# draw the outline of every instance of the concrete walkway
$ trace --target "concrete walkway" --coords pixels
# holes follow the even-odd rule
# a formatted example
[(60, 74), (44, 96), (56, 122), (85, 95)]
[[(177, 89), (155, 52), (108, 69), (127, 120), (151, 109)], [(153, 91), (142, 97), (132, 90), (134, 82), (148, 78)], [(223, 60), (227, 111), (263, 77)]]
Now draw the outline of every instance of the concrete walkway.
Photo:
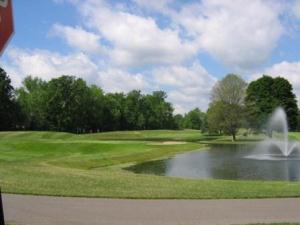
[(14, 195), (3, 195), (4, 209), (7, 221), (15, 225), (203, 225), (218, 225), (241, 224), (260, 222), (300, 222), (300, 199), (277, 199), (245, 200), (128, 200), (106, 199), (68, 198), (45, 197)]

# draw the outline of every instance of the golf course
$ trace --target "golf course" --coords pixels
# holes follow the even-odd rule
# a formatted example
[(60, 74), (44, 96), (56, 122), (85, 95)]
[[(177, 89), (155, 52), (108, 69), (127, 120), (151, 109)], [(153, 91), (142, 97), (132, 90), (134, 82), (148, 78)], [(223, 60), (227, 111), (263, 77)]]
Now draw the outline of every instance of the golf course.
[[(209, 149), (210, 145), (223, 143), (230, 145), (235, 144), (252, 143), (260, 140), (261, 136), (238, 136), (236, 142), (232, 144), (230, 136), (208, 136), (196, 130), (181, 130), (177, 131), (160, 130), (156, 131), (137, 131), (109, 132), (79, 135), (59, 132), (0, 132), (0, 184), (4, 193), (36, 195), (113, 198), (158, 199), (218, 199), (251, 198), (300, 197), (300, 182), (270, 181), (241, 181), (210, 179), (193, 179), (140, 174), (136, 174), (124, 168), (142, 162), (171, 157), (179, 153)], [(300, 139), (300, 133), (289, 133), (289, 138), (295, 140)]]

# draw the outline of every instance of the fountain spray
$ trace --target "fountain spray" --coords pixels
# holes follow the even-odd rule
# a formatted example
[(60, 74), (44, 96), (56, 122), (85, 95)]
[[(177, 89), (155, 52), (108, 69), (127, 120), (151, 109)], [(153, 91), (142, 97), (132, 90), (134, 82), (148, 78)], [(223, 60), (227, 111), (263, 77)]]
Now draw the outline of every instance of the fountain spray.
[[(286, 157), (291, 153), (292, 149), (289, 149), (288, 142), (288, 126), (286, 113), (282, 107), (280, 107), (275, 110), (270, 119), (268, 129), (270, 130), (269, 131), (273, 132), (273, 130), (280, 132), (281, 135), (283, 135), (283, 140), (279, 140), (281, 141), (280, 144), (281, 145), (280, 149), (284, 157), (285, 156)], [(273, 137), (271, 138), (276, 140), (276, 138)]]

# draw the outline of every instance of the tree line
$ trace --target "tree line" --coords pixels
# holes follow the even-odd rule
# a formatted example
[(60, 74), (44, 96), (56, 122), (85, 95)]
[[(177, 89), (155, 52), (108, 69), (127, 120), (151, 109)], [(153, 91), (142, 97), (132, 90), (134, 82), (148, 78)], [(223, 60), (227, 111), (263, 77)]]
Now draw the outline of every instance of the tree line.
[(234, 141), (240, 128), (246, 128), (256, 132), (264, 131), (270, 115), (279, 105), (286, 110), (290, 130), (300, 130), (300, 120), (296, 97), (291, 84), (285, 79), (281, 77), (274, 78), (266, 75), (248, 84), (239, 76), (234, 74), (229, 74), (215, 84), (211, 92), (211, 99), (207, 112), (202, 112), (198, 107), (183, 115), (174, 113), (174, 109), (171, 103), (167, 101), (167, 94), (162, 91), (155, 91), (150, 94), (144, 94), (137, 90), (133, 90), (128, 93), (106, 93), (99, 87), (95, 85), (88, 85), (83, 79), (72, 76), (63, 76), (46, 81), (39, 78), (29, 76), (24, 79), (21, 87), (14, 89), (6, 72), (0, 68), (0, 130), (40, 130), (63, 131), (78, 133), (124, 130), (182, 129), (196, 129), (213, 134), (224, 134), (231, 135)]
[(166, 101), (167, 96), (165, 92), (161, 91), (155, 91), (150, 94), (142, 94), (141, 91), (134, 90), (126, 94), (122, 93), (106, 93), (99, 87), (95, 85), (88, 85), (83, 79), (72, 76), (63, 76), (46, 81), (39, 78), (29, 76), (24, 79), (20, 88), (14, 89), (6, 72), (0, 68), (0, 98), (1, 102), (0, 111), (0, 130), (42, 130), (65, 131), (77, 133), (96, 132), (120, 130), (175, 129), (186, 128), (197, 129), (201, 129), (202, 121), (199, 115), (205, 115), (198, 109), (193, 110), (185, 115), (174, 115), (174, 110), (171, 103)]

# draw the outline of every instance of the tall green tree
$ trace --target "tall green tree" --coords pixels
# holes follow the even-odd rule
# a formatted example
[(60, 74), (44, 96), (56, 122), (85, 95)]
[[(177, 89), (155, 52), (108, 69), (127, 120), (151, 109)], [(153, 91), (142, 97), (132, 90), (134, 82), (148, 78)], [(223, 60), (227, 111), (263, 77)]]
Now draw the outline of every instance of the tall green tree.
[(86, 84), (86, 82), (79, 78), (75, 78), (74, 76), (62, 76), (52, 80), (48, 82), (47, 89), (47, 104), (46, 108), (47, 114), (47, 118), (51, 124), (51, 128), (60, 131), (70, 131), (79, 133), (81, 132), (85, 132), (88, 127), (87, 125), (88, 115), (89, 115), (88, 110), (89, 105), (88, 104), (89, 90)]
[(183, 129), (184, 127), (183, 122), (184, 124), (184, 116), (180, 114), (176, 114), (174, 117), (174, 128), (177, 129)]
[(297, 127), (297, 123), (298, 109), (296, 97), (293, 92), (293, 88), (291, 84), (285, 79), (281, 77), (272, 78), (272, 77), (265, 75), (264, 76), (250, 83), (247, 89), (246, 100), (246, 109), (248, 121), (251, 127), (255, 129), (263, 128), (263, 125), (267, 124), (268, 119), (272, 113), (276, 108), (280, 106), (284, 108), (287, 114), (289, 127), (291, 130), (295, 130)]
[(217, 134), (221, 135), (224, 131), (226, 129), (225, 126), (224, 121), (225, 123), (225, 118), (223, 117), (227, 116), (223, 113), (224, 111), (224, 107), (225, 105), (220, 101), (214, 101), (210, 103), (207, 113), (207, 117), (208, 129), (209, 133), (213, 134)]
[[(172, 129), (180, 127), (175, 122), (172, 104), (166, 101), (167, 97), (166, 93), (161, 91), (156, 91), (151, 94), (143, 95), (139, 90), (134, 90), (126, 94), (122, 93), (104, 93), (101, 88), (94, 85), (88, 86), (84, 80), (71, 76), (63, 76), (52, 79), (48, 82), (38, 78), (34, 78), (29, 76), (23, 82), (22, 87), (17, 90), (17, 100), (20, 106), (24, 115), (24, 124), (26, 129), (33, 130), (50, 130), (65, 131), (77, 133), (117, 130), (165, 129)], [(192, 126), (192, 122), (198, 120), (191, 116), (190, 126)]]
[(198, 108), (192, 110), (185, 115), (183, 122), (183, 127), (185, 128), (192, 129), (205, 130), (206, 124), (206, 114), (203, 112)]
[(124, 115), (126, 122), (124, 129), (133, 129), (137, 130), (144, 129), (145, 127), (145, 121), (142, 109), (142, 105), (143, 97), (140, 91), (134, 90), (127, 94), (125, 102)]
[[(229, 74), (220, 81), (215, 85), (212, 91), (212, 101), (209, 108), (208, 113), (208, 126), (215, 129), (222, 130), (232, 136), (232, 140), (235, 141), (236, 139), (236, 134), (238, 129), (241, 125), (242, 119), (243, 121), (244, 101), (247, 84), (243, 79), (238, 76), (234, 74)], [(220, 119), (219, 126), (211, 120), (212, 116), (213, 117)], [(209, 114), (215, 114), (213, 116)]]
[(125, 123), (124, 113), (125, 95), (122, 93), (110, 93), (105, 96), (104, 115), (104, 129), (109, 131), (114, 130), (123, 130), (124, 125), (126, 122)]
[(91, 131), (95, 132), (99, 132), (104, 130), (104, 122), (105, 124), (104, 117), (105, 97), (103, 90), (95, 85), (90, 86), (88, 92), (86, 99), (87, 99), (86, 105), (87, 107), (86, 111), (87, 113), (87, 119), (86, 121), (88, 130)]
[(145, 117), (146, 129), (169, 129), (174, 127), (175, 125), (174, 121), (173, 114), (174, 109), (170, 103), (166, 101), (167, 95), (165, 92), (161, 91), (156, 91), (151, 94), (152, 95), (149, 94), (145, 96), (143, 102), (143, 106), (145, 114)]
[(6, 72), (1, 68), (0, 69), (0, 130), (8, 130), (15, 129), (16, 127), (18, 115), (17, 112), (18, 107), (15, 101), (14, 93), (14, 89), (11, 84), (11, 81)]
[(39, 78), (34, 78), (29, 76), (24, 79), (22, 87), (16, 90), (17, 98), (18, 102), (21, 107), (22, 111), (22, 115), (24, 116), (23, 123), (26, 129), (35, 130), (43, 130), (48, 128), (48, 123), (46, 111), (46, 106), (47, 98), (46, 100), (47, 83)]

